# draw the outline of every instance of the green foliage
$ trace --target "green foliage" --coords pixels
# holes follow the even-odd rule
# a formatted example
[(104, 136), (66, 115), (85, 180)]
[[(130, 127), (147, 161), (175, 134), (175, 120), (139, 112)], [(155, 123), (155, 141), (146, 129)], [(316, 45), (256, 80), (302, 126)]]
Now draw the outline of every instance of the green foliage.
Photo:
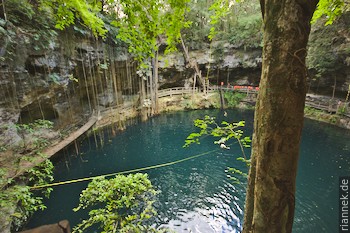
[(237, 107), (242, 100), (243, 99), (246, 97), (246, 94), (242, 93), (229, 91), (225, 91), (224, 94), (224, 99), (226, 100), (227, 104), (227, 106), (232, 108), (233, 107)]
[(189, 28), (192, 23), (191, 21), (185, 19), (185, 14), (189, 12), (188, 4), (191, 0), (168, 0), (168, 5), (169, 3), (170, 8), (163, 16), (161, 20), (162, 22), (162, 26), (164, 29), (164, 33), (166, 37), (167, 47), (165, 53), (173, 52), (177, 50), (176, 47), (181, 37), (181, 30), (184, 28)]
[(186, 100), (182, 102), (182, 104), (183, 108), (188, 110), (195, 109), (195, 105), (194, 105), (192, 100)]
[(48, 75), (48, 78), (55, 83), (55, 84), (60, 85), (60, 81), (59, 83), (60, 77), (58, 73), (52, 73)]
[(325, 23), (325, 25), (329, 25), (333, 23), (335, 19), (343, 13), (346, 8), (345, 9), (346, 4), (350, 4), (349, 3), (345, 3), (345, 0), (320, 0), (318, 3), (316, 11), (315, 11), (312, 19), (312, 23), (314, 23), (320, 18), (325, 15), (327, 19)]
[(252, 48), (256, 48), (261, 46), (262, 37), (261, 28), (262, 22), (259, 2), (254, 0), (237, 1), (215, 0), (211, 1), (201, 0), (192, 1), (191, 7), (191, 11), (186, 14), (186, 17), (193, 22), (189, 30), (183, 29), (187, 39), (186, 43), (192, 48), (199, 49), (207, 46), (204, 44), (214, 40), (219, 41), (229, 42), (237, 47)]
[(345, 32), (348, 28), (348, 23), (350, 19), (350, 13), (346, 13), (341, 16), (331, 25), (325, 27), (323, 24), (327, 21), (323, 19), (317, 21), (313, 26), (313, 30), (310, 36), (308, 46), (308, 55), (306, 60), (308, 68), (314, 71), (317, 78), (328, 77), (343, 75), (343, 73), (346, 68), (346, 62), (344, 62), (349, 55), (350, 54), (349, 45), (347, 42), (347, 36)]
[[(32, 142), (35, 149), (39, 150), (43, 148), (49, 144), (49, 142), (44, 138), (40, 136), (35, 136), (35, 132), (41, 129), (52, 129), (53, 127), (53, 122), (52, 122), (48, 120), (39, 119), (34, 121), (34, 123), (24, 124), (16, 124), (15, 126), (17, 130), (22, 136), (24, 139), (26, 135), (31, 135), (32, 137)], [(27, 146), (25, 143), (23, 146), (25, 149)]]
[[(243, 137), (243, 131), (239, 128), (244, 127), (245, 123), (243, 120), (237, 123), (231, 123), (224, 121), (221, 122), (221, 125), (217, 124), (214, 117), (206, 116), (204, 119), (196, 119), (193, 124), (201, 130), (201, 131), (192, 133), (186, 138), (185, 143), (183, 147), (187, 147), (193, 143), (200, 144), (200, 138), (206, 135), (210, 135), (217, 138), (221, 139), (214, 141), (215, 144), (219, 144), (221, 148), (228, 149), (230, 148), (226, 144), (232, 139), (238, 143), (242, 152), (243, 156), (236, 159), (244, 163), (249, 167), (251, 161), (245, 156), (244, 148), (249, 148), (251, 141), (250, 137)], [(239, 184), (241, 176), (247, 178), (247, 174), (244, 172), (236, 168), (229, 168), (225, 171), (231, 174), (227, 176), (235, 183)]]
[(114, 178), (108, 180), (103, 177), (97, 178), (90, 182), (87, 188), (83, 190), (80, 196), (80, 202), (78, 206), (74, 211), (78, 211), (81, 209), (91, 209), (89, 212), (89, 218), (84, 220), (73, 229), (73, 232), (82, 232), (94, 225), (99, 225), (100, 229), (102, 233), (119, 232), (159, 232), (147, 224), (147, 219), (151, 218), (155, 213), (153, 206), (152, 208), (153, 199), (157, 192), (153, 188), (152, 184), (148, 178), (147, 174), (142, 174), (138, 173), (126, 176), (122, 175), (118, 175)]
[(322, 118), (320, 117), (325, 113), (321, 110), (320, 110), (307, 106), (305, 106), (304, 110), (304, 114), (308, 116), (314, 116), (318, 118)]
[(118, 6), (123, 13), (114, 13), (117, 20), (111, 24), (119, 28), (119, 31), (117, 37), (129, 45), (129, 52), (135, 55), (137, 60), (141, 62), (148, 58), (153, 56), (159, 45), (158, 41), (160, 36), (165, 35), (167, 43), (167, 51), (172, 51), (176, 50), (176, 45), (180, 38), (180, 32), (183, 27), (189, 27), (190, 22), (184, 20), (184, 13), (188, 11), (187, 4), (190, 0), (170, 0), (166, 1), (152, 0), (144, 0), (140, 1), (128, 0), (122, 0)]
[(330, 115), (329, 120), (330, 123), (332, 124), (336, 124), (339, 120), (339, 116), (337, 115)]
[(337, 112), (338, 115), (343, 115), (347, 113), (348, 112), (348, 108), (346, 104), (342, 104), (338, 107)]
[(34, 212), (39, 210), (43, 210), (47, 207), (43, 203), (43, 196), (48, 197), (52, 190), (53, 189), (49, 188), (34, 192), (30, 191), (30, 186), (35, 185), (43, 185), (53, 181), (52, 171), (53, 167), (52, 163), (48, 160), (35, 167), (31, 169), (26, 173), (18, 178), (16, 181), (12, 180), (7, 180), (4, 176), (4, 171), (1, 175), (0, 182), (2, 189), (0, 196), (0, 208), (1, 212), (7, 216), (9, 222), (12, 222), (12, 228), (17, 231), (28, 219)]
[(229, 179), (234, 183), (239, 184), (241, 183), (240, 178), (241, 177), (248, 178), (248, 177), (247, 173), (244, 172), (238, 169), (230, 167), (229, 166), (227, 170), (224, 171), (227, 173), (231, 173), (229, 174), (228, 175)]
[(309, 118), (333, 124), (336, 124), (339, 120), (339, 115), (335, 114), (331, 114), (324, 111), (320, 110), (310, 107), (306, 106), (304, 109), (304, 112), (305, 116), (309, 117)]
[[(248, 178), (248, 174), (245, 172), (236, 168), (228, 167), (228, 169), (224, 171), (229, 174), (227, 175), (232, 182), (237, 184), (241, 184), (241, 179), (242, 177), (246, 179)], [(251, 161), (252, 160), (241, 157), (238, 157), (237, 160), (242, 162), (245, 163), (246, 167), (250, 167), (251, 163)]]
[[(105, 36), (107, 31), (104, 27), (104, 22), (99, 16), (102, 9), (102, 5), (100, 1), (84, 0), (40, 0), (35, 2), (26, 0), (9, 0), (4, 2), (8, 17), (8, 22), (6, 44), (7, 57), (11, 59), (15, 59), (16, 45), (18, 42), (16, 37), (19, 33), (26, 38), (25, 43), (33, 45), (31, 47), (36, 51), (48, 48), (50, 44), (57, 38), (57, 33), (54, 28), (62, 30), (77, 22), (77, 21), (91, 29), (91, 30), (95, 36)], [(12, 28), (11, 25), (12, 25), (18, 28)], [(23, 43), (23, 39), (19, 42)]]
[[(113, 25), (120, 28), (119, 35), (118, 33), (117, 37), (125, 42), (129, 45), (129, 52), (135, 54), (138, 59), (142, 61), (143, 57), (147, 57), (152, 55), (156, 47), (156, 39), (157, 31), (153, 31), (157, 28), (156, 26), (156, 17), (158, 17), (158, 9), (155, 9), (148, 4), (144, 7), (150, 7), (150, 13), (147, 12), (148, 9), (143, 9), (142, 3), (140, 3), (137, 1), (130, 1), (130, 3), (124, 3), (123, 7), (124, 7), (123, 11), (127, 16), (120, 19), (120, 20), (112, 22), (112, 26)], [(150, 14), (153, 18), (149, 19), (147, 14)]]
[[(222, 26), (221, 27), (223, 30), (218, 31), (218, 38), (225, 41), (228, 41), (236, 47), (251, 48), (257, 48), (261, 47), (262, 41), (262, 20), (259, 2), (254, 0), (246, 0), (239, 4), (233, 4), (231, 8), (231, 13), (225, 19), (221, 21)], [(224, 28), (226, 23), (228, 29)]]
[(204, 40), (207, 41), (211, 26), (209, 22), (210, 22), (210, 13), (208, 10), (209, 5), (212, 1), (200, 0), (192, 0), (189, 6), (190, 10), (185, 14), (186, 20), (191, 21), (191, 27), (182, 29), (183, 39), (187, 45), (191, 48), (198, 49), (202, 48)]
[[(75, 78), (71, 73), (68, 77), (69, 80), (77, 83), (80, 81), (76, 78)], [(101, 66), (101, 68), (102, 68), (102, 67)]]
[(201, 144), (199, 140), (203, 135), (210, 135), (221, 139), (214, 141), (215, 144), (219, 144), (221, 145), (227, 143), (231, 139), (235, 139), (241, 147), (243, 155), (244, 154), (243, 147), (250, 147), (250, 143), (251, 141), (249, 137), (243, 137), (243, 131), (239, 128), (244, 127), (245, 123), (243, 120), (237, 123), (229, 123), (225, 121), (222, 121), (221, 125), (217, 124), (214, 117), (206, 116), (204, 119), (197, 119), (193, 122), (195, 126), (201, 130), (198, 132), (192, 133), (186, 138), (185, 143), (183, 147), (187, 147), (193, 143)]
[(71, 25), (74, 24), (76, 19), (80, 19), (80, 22), (92, 30), (93, 34), (96, 36), (104, 36), (107, 31), (104, 27), (104, 23), (102, 19), (98, 15), (102, 8), (102, 4), (100, 1), (86, 0), (41, 0), (40, 5), (41, 9), (51, 11), (55, 18), (55, 28), (62, 30)]
[[(25, 0), (10, 0), (6, 2), (7, 13), (10, 22), (19, 27), (28, 26), (24, 33), (27, 44), (33, 43), (33, 50), (39, 50), (47, 48), (49, 44), (57, 35), (53, 28), (62, 30), (74, 24), (74, 30), (85, 34), (76, 24), (79, 22), (92, 30), (94, 35), (105, 37), (107, 34), (115, 38), (117, 36), (115, 43), (122, 41), (126, 42), (129, 46), (129, 50), (141, 63), (153, 56), (164, 36), (166, 37), (167, 48), (166, 52), (170, 52), (176, 50), (176, 46), (179, 41), (181, 29), (185, 27), (189, 27), (190, 22), (185, 20), (184, 16), (188, 9), (187, 5), (190, 0), (169, 0), (165, 1), (157, 0), (144, 0), (140, 1), (128, 0), (124, 0), (116, 1), (112, 0), (104, 1), (102, 7), (102, 1), (86, 0), (51, 0), (47, 1), (41, 0), (35, 3)], [(0, 24), (0, 33), (5, 35), (5, 39), (4, 43), (8, 57), (12, 60), (16, 60), (17, 44), (17, 28), (7, 30)], [(37, 27), (38, 30), (32, 31), (31, 29)], [(43, 17), (34, 17), (39, 14)], [(57, 81), (54, 76), (52, 81)], [(28, 34), (26, 30), (30, 30)]]
[(254, 14), (241, 16), (237, 22), (236, 22), (232, 28), (232, 29), (228, 35), (228, 39), (230, 43), (235, 45), (237, 46), (241, 46), (245, 48), (256, 48), (261, 47), (262, 39), (262, 33), (261, 29), (262, 23), (262, 19), (260, 13), (256, 13)]
[(43, 25), (40, 30), (35, 30), (35, 31), (32, 35), (31, 39), (32, 49), (36, 51), (45, 50), (49, 49), (51, 43), (56, 40), (57, 36), (58, 36), (57, 32), (50, 27), (50, 25)]
[[(46, 10), (41, 10), (37, 8), (35, 4), (30, 3), (30, 1), (26, 0), (9, 0), (5, 2), (8, 18), (7, 20), (12, 24), (19, 27), (36, 29), (38, 30), (34, 31), (27, 32), (32, 36), (39, 36), (34, 33), (42, 33), (39, 31), (45, 31), (51, 28), (53, 22), (51, 18), (50, 12)], [(40, 14), (40, 17), (36, 16)]]
[(32, 21), (35, 15), (35, 11), (33, 5), (31, 4), (26, 0), (9, 0), (5, 2), (5, 6), (7, 11), (8, 19), (11, 22), (16, 25), (20, 25), (23, 22), (28, 22)]
[[(210, 41), (212, 41), (217, 33), (218, 33), (216, 27), (215, 29), (215, 25), (216, 25), (221, 21), (229, 14), (231, 5), (229, 0), (216, 0), (209, 8), (209, 10), (214, 12), (210, 17), (210, 23), (212, 26), (210, 29), (210, 31), (208, 37)], [(238, 0), (235, 1), (238, 2)]]
[(0, 146), (0, 152), (3, 152), (7, 150), (7, 147), (5, 145), (1, 145), (3, 146)]
[[(31, 186), (45, 185), (54, 180), (53, 175), (53, 169), (54, 167), (52, 163), (49, 159), (46, 159), (46, 160), (37, 166), (27, 171), (25, 176), (27, 180)], [(47, 188), (40, 191), (43, 193), (46, 198), (48, 198), (52, 190), (52, 188)]]
[(53, 122), (52, 122), (48, 120), (38, 119), (39, 120), (35, 120), (34, 123), (24, 124), (16, 124), (16, 128), (19, 130), (23, 130), (28, 132), (29, 133), (33, 133), (35, 130), (40, 129), (49, 129), (53, 128)]
[[(20, 46), (25, 46), (31, 48), (34, 52), (40, 50), (44, 50), (49, 48), (51, 43), (56, 39), (57, 34), (54, 30), (52, 16), (48, 11), (40, 10), (33, 4), (26, 0), (9, 0), (5, 2), (7, 18), (7, 22), (1, 19), (0, 22), (0, 41), (5, 52), (2, 56), (4, 56), (0, 59), (9, 64), (12, 62), (18, 62), (18, 59), (21, 59), (26, 51)], [(40, 14), (40, 18), (36, 16)]]

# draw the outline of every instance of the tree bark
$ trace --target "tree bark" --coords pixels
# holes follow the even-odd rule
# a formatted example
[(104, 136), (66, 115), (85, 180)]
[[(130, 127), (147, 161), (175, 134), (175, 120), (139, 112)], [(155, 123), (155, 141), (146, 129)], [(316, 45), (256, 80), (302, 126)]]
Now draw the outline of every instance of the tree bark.
[(5, 2), (6, 1), (2, 0), (0, 11), (0, 18), (5, 19), (3, 20), (7, 21), (7, 19), (5, 7)]
[(295, 186), (301, 134), (303, 123), (303, 116), (306, 92), (306, 78), (307, 72), (305, 64), (306, 48), (310, 31), (310, 21), (318, 0), (261, 0), (264, 28), (264, 40), (262, 73), (258, 98), (255, 113), (252, 158), (252, 163), (250, 171), (247, 191), (243, 232), (266, 233), (277, 233), (292, 232), (295, 202)]
[(155, 81), (154, 83), (155, 76), (154, 71), (154, 66), (155, 62), (153, 57), (151, 60), (152, 66), (152, 71), (153, 71), (150, 77), (149, 78), (149, 89), (151, 104), (151, 113), (150, 113), (152, 117), (155, 113), (155, 102), (154, 89), (155, 91), (154, 85)]
[(159, 68), (159, 56), (158, 51), (157, 49), (155, 60), (156, 61), (155, 64), (155, 90), (156, 106), (156, 114), (160, 113), (159, 112), (159, 101), (158, 97), (159, 81), (159, 72), (158, 74)]
[(198, 66), (198, 64), (196, 60), (195, 59), (191, 59), (189, 55), (188, 49), (185, 45), (183, 40), (181, 36), (180, 38), (181, 42), (185, 56), (185, 59), (188, 63), (190, 67), (194, 69), (195, 73), (194, 76), (195, 74), (194, 83), (196, 79), (197, 76), (200, 81), (203, 87), (203, 90), (206, 95), (207, 92), (206, 83), (202, 76), (201, 71)]
[(153, 73), (152, 71), (153, 78), (152, 82), (153, 82), (152, 86), (153, 90), (153, 100), (152, 105), (153, 111), (152, 109), (153, 114), (158, 114), (159, 112), (158, 92), (158, 82), (159, 78), (158, 71), (159, 67), (158, 62), (158, 50), (154, 52), (155, 55), (153, 59), (152, 60), (152, 65)]

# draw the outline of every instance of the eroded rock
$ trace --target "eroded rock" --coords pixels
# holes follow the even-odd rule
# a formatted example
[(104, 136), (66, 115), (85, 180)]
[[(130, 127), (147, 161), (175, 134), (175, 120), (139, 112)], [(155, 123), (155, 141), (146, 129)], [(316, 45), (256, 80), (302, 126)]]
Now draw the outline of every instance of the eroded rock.
[(68, 220), (63, 220), (58, 223), (48, 225), (44, 225), (30, 230), (26, 230), (19, 233), (71, 233), (71, 229)]

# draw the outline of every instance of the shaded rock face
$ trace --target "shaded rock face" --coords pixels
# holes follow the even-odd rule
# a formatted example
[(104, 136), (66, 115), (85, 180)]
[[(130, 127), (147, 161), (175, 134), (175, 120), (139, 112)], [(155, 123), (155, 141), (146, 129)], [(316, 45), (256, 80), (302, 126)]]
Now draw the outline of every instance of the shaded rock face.
[(350, 30), (349, 26), (350, 18), (350, 12), (346, 12), (334, 21), (332, 25), (326, 26), (324, 24), (325, 22), (321, 20), (312, 26), (312, 30), (310, 35), (308, 49), (307, 65), (310, 69), (309, 78), (310, 91), (320, 94), (332, 96), (334, 91), (335, 96), (342, 98), (345, 98), (346, 94), (349, 89), (350, 81)]
[[(15, 34), (11, 41), (0, 45), (1, 56), (0, 63), (0, 130), (3, 136), (0, 140), (0, 146), (9, 147), (20, 144), (21, 138), (16, 131), (16, 124), (27, 124), (39, 119), (51, 120), (55, 123), (56, 128), (72, 127), (88, 117), (94, 111), (117, 104), (123, 104), (123, 93), (132, 94), (137, 94), (139, 90), (138, 78), (135, 71), (137, 66), (126, 52), (125, 48), (121, 47), (117, 48), (115, 44), (99, 41), (92, 37), (75, 35), (70, 31), (58, 33), (45, 48), (33, 49), (30, 36), (23, 29), (19, 30), (12, 29)], [(8, 38), (3, 38), (6, 42)]]
[(12, 109), (0, 108), (0, 134), (2, 138), (2, 143), (0, 143), (0, 146), (5, 147), (18, 146), (22, 143), (23, 139), (19, 136), (15, 125), (17, 123), (19, 116), (19, 112), (17, 112)]
[[(238, 49), (227, 43), (221, 44), (215, 43), (210, 50), (208, 45), (208, 50), (195, 50), (189, 52), (190, 57), (196, 60), (203, 77), (208, 77), (211, 84), (214, 85), (219, 85), (222, 81), (226, 85), (251, 85), (258, 86), (260, 78), (261, 57), (261, 49), (250, 50)], [(189, 85), (193, 84), (194, 70), (188, 66), (181, 52), (177, 52), (169, 55), (165, 56), (160, 59), (159, 66), (160, 70), (159, 75), (159, 85), (161, 89), (164, 88), (175, 87)]]
[[(7, 42), (0, 45), (2, 55), (7, 59), (0, 59), (0, 108), (12, 116), (1, 118), (0, 126), (12, 129), (5, 132), (15, 137), (11, 142), (0, 141), (0, 145), (9, 144), (15, 145), (20, 140), (11, 126), (20, 123), (29, 123), (39, 119), (51, 120), (55, 123), (56, 128), (70, 127), (87, 118), (94, 111), (117, 105), (123, 104), (127, 96), (139, 96), (141, 80), (136, 73), (137, 65), (127, 53), (125, 48), (119, 47), (107, 41), (100, 41), (90, 37), (78, 35), (70, 30), (55, 34), (45, 47), (38, 49), (33, 48), (30, 36), (22, 30), (12, 30), (17, 34), (13, 37), (15, 41), (10, 49)], [(260, 73), (261, 51), (246, 51), (233, 48), (228, 44), (219, 46), (206, 50), (196, 50), (190, 52), (190, 56), (196, 59), (204, 77), (208, 77), (211, 83), (215, 85), (221, 82), (236, 84), (258, 85)], [(187, 65), (181, 51), (163, 57), (159, 62), (159, 89), (177, 86), (192, 86), (194, 71)], [(149, 87), (149, 81), (144, 81), (146, 92)], [(6, 54), (11, 50), (11, 58), (6, 58)]]
[(350, 119), (340, 119), (339, 122), (339, 126), (343, 128), (349, 129), (350, 131)]
[(33, 229), (20, 232), (21, 233), (71, 233), (71, 230), (69, 222), (67, 220), (63, 220), (58, 223), (48, 225), (44, 225)]
[[(84, 35), (79, 34), (72, 29), (54, 34), (46, 46), (38, 49), (34, 47), (29, 34), (8, 25), (15, 34), (11, 43), (6, 37), (0, 38), (0, 53), (0, 108), (12, 116), (0, 118), (0, 127), (3, 133), (6, 126), (12, 129), (5, 132), (15, 137), (11, 142), (0, 142), (0, 146), (7, 143), (16, 144), (19, 140), (13, 127), (17, 123), (25, 123), (32, 122), (37, 119), (46, 119), (55, 122), (55, 126), (60, 128), (75, 125), (80, 121), (87, 118), (94, 111), (117, 105), (123, 104), (127, 96), (136, 96), (140, 94), (141, 82), (136, 73), (137, 65), (128, 54), (126, 49), (107, 40), (103, 41)], [(241, 48), (222, 41), (218, 41), (201, 46), (201, 50), (189, 50), (190, 57), (196, 60), (201, 71), (203, 77), (207, 77), (211, 85), (247, 85), (258, 86), (261, 72), (261, 48), (251, 49)], [(331, 54), (324, 54), (325, 58), (336, 56), (335, 64), (340, 64), (334, 72), (329, 72), (321, 78), (316, 78), (315, 67), (310, 70), (310, 91), (332, 95), (334, 85), (336, 95), (343, 98), (350, 85), (350, 57), (349, 50), (350, 32), (346, 26), (350, 16), (348, 14), (339, 21), (340, 26), (336, 29), (336, 36), (329, 41), (320, 42), (316, 39), (323, 38), (323, 27), (315, 28), (310, 38), (310, 52), (314, 51), (315, 59), (322, 43), (328, 43), (326, 51), (331, 50)], [(187, 63), (181, 51), (162, 56), (159, 60), (159, 89), (182, 86), (189, 87), (193, 86), (194, 71)], [(147, 91), (150, 85), (150, 81), (144, 81), (144, 87)], [(317, 67), (319, 61), (312, 63), (312, 58), (310, 63)], [(324, 59), (325, 64), (330, 64), (327, 59)], [(8, 54), (12, 55), (8, 58), (4, 59)]]

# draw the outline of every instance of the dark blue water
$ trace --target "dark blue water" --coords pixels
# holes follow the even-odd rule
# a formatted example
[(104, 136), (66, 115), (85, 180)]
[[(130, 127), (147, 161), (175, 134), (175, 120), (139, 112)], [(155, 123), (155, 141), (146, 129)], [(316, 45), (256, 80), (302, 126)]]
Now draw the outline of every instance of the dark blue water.
[[(237, 167), (243, 170), (247, 168), (235, 159), (241, 156), (241, 152), (238, 147), (233, 145), (230, 150), (219, 150), (195, 159), (174, 165), (147, 171), (152, 182), (156, 189), (161, 191), (155, 204), (158, 214), (153, 223), (160, 227), (168, 227), (178, 232), (240, 232), (243, 222), (243, 212), (245, 193), (245, 182), (239, 185), (232, 183), (225, 172), (226, 167)], [(238, 121), (242, 119), (246, 120), (245, 135), (252, 135), (253, 111), (228, 111), (228, 116), (224, 117), (222, 112), (215, 110), (196, 111), (171, 113), (153, 118), (146, 122), (139, 122), (130, 126), (124, 131), (113, 137), (110, 128), (96, 136), (98, 142), (104, 141), (104, 147), (96, 146), (94, 136), (87, 138), (81, 142), (81, 155), (75, 155), (75, 150), (70, 148), (63, 152), (60, 158), (55, 161), (55, 180), (59, 181), (110, 173), (174, 161), (218, 148), (209, 137), (205, 138), (200, 145), (194, 145), (187, 149), (182, 148), (185, 139), (189, 133), (194, 131), (193, 120), (209, 115), (228, 121)], [(338, 228), (338, 179), (340, 175), (350, 175), (350, 135), (349, 131), (306, 119), (303, 135), (297, 182), (296, 213), (293, 233), (323, 232), (336, 232)], [(29, 225), (31, 227), (43, 224), (53, 223), (63, 219), (68, 219), (73, 226), (86, 217), (85, 213), (75, 213), (71, 210), (77, 206), (80, 192), (86, 187), (87, 182), (56, 187), (47, 203), (47, 210), (37, 213), (32, 219)]]

